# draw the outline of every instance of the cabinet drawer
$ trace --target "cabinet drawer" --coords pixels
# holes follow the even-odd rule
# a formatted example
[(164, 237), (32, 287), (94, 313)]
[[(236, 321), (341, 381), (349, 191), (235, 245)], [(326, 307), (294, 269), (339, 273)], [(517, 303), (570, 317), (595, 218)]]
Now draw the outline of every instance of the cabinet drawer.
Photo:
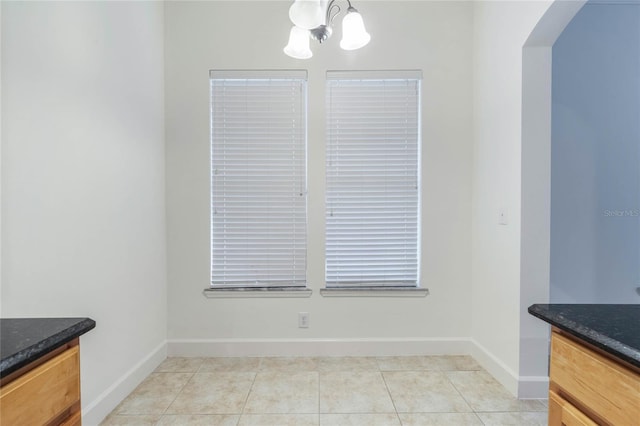
[(549, 393), (549, 426), (597, 426), (597, 424), (590, 419), (588, 417), (567, 401), (551, 390)]
[(0, 388), (0, 425), (44, 425), (62, 414), (80, 400), (79, 351), (78, 346), (74, 346)]
[(551, 352), (550, 379), (552, 387), (564, 396), (570, 397), (573, 403), (590, 412), (594, 413), (608, 423), (615, 425), (628, 425), (637, 424), (640, 417), (640, 375), (633, 371), (574, 341), (554, 332), (552, 333)]

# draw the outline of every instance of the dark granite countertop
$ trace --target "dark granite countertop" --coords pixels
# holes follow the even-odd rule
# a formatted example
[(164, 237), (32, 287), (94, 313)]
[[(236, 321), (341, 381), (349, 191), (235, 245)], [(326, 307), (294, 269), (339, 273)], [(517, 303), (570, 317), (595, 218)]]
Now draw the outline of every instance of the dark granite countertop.
[(640, 368), (640, 304), (534, 304), (527, 309), (529, 313), (572, 335), (589, 343), (600, 349), (635, 366)]
[(0, 377), (4, 377), (55, 349), (67, 343), (94, 328), (96, 324), (94, 320), (87, 318), (22, 318), (18, 319), (0, 319)]

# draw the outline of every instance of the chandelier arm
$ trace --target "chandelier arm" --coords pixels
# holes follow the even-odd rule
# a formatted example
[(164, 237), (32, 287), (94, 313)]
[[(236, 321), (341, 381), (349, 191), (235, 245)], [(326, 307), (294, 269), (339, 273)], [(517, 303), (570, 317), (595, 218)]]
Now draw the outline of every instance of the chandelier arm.
[[(336, 17), (341, 11), (341, 9), (339, 5), (334, 3), (337, 0), (332, 0), (329, 4), (327, 9), (326, 18), (326, 25), (328, 26), (332, 26), (333, 22)], [(335, 13), (331, 16), (331, 12), (335, 9), (336, 9)]]
[[(330, 0), (327, 4), (327, 10), (325, 13), (324, 24), (328, 26), (332, 24), (331, 23), (338, 13), (340, 13), (340, 8), (341, 7), (336, 4), (335, 4), (337, 0)], [(338, 8), (338, 12), (336, 12), (332, 17), (331, 15), (331, 11), (336, 7)]]

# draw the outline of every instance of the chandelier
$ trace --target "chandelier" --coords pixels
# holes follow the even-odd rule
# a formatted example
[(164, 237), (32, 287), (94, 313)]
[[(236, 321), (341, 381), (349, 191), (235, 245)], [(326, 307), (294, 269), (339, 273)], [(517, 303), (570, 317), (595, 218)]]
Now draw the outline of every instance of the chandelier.
[[(313, 54), (310, 48), (310, 38), (321, 43), (328, 39), (333, 32), (332, 27), (333, 21), (342, 9), (336, 4), (337, 0), (295, 0), (289, 10), (289, 17), (294, 25), (290, 32), (289, 42), (284, 49), (284, 53), (291, 57), (298, 59), (309, 59)], [(350, 0), (346, 0), (348, 7), (342, 22), (342, 39), (339, 46), (345, 50), (356, 50), (366, 45), (370, 40), (370, 36), (366, 31), (362, 17), (351, 4)]]

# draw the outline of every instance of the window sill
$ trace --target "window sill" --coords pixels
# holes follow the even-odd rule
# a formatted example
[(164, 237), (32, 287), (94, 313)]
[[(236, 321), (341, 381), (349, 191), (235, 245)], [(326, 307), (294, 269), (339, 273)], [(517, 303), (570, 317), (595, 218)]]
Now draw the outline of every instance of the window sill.
[(311, 296), (313, 290), (306, 288), (301, 288), (265, 287), (257, 287), (255, 288), (207, 288), (203, 290), (203, 295), (208, 298), (307, 298)]
[(430, 291), (426, 288), (412, 287), (361, 287), (357, 288), (326, 288), (320, 289), (320, 294), (324, 297), (424, 297), (428, 295)]

